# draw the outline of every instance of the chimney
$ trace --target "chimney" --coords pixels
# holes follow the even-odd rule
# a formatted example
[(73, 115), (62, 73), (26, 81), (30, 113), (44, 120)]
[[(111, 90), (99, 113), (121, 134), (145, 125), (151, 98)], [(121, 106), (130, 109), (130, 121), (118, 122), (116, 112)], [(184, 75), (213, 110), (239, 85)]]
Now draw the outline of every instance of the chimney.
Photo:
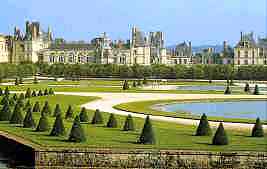
[(243, 32), (241, 30), (241, 37), (240, 38), (242, 42), (243, 39)]

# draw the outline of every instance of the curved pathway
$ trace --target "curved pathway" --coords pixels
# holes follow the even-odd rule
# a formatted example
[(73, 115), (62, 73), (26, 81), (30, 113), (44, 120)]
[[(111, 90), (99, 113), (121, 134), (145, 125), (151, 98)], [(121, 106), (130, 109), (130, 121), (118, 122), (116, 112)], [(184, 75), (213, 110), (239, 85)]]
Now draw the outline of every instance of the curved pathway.
[[(154, 100), (164, 100), (171, 99), (180, 100), (178, 99), (184, 100), (191, 99), (189, 100), (196, 99), (216, 99), (220, 98), (231, 99), (236, 99), (240, 98), (245, 99), (257, 98), (262, 99), (267, 99), (267, 95), (233, 95), (211, 94), (178, 94), (156, 93), (108, 93), (80, 92), (82, 93), (76, 92), (56, 92), (56, 94), (72, 95), (87, 96), (96, 96), (102, 98), (97, 100), (81, 105), (87, 109), (94, 109), (92, 110), (98, 109), (102, 111), (126, 116), (126, 115), (130, 114), (134, 117), (146, 118), (146, 115), (135, 113), (114, 109), (113, 106), (123, 103), (139, 101)], [(198, 120), (186, 119), (151, 115), (151, 119), (159, 121), (172, 122), (181, 124), (192, 125), (198, 125)], [(240, 123), (236, 123), (224, 122), (224, 126), (227, 128), (244, 129), (250, 129), (254, 125), (252, 124)], [(218, 124), (218, 122), (210, 122), (211, 126), (216, 127)], [(264, 125), (264, 128), (267, 129), (267, 125)]]

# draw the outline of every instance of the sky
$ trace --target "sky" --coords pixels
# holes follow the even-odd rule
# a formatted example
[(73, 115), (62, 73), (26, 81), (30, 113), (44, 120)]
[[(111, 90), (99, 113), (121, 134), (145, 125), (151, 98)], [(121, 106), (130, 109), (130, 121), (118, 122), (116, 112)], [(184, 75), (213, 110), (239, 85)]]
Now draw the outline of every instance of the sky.
[(217, 44), (221, 44), (225, 39), (230, 44), (234, 45), (239, 39), (240, 35), (240, 31), (248, 32), (253, 31), (256, 36), (265, 36), (266, 24), (266, 0), (41, 0), (2, 0), (0, 7), (0, 33), (8, 34), (12, 34), (15, 26), (19, 27), (25, 32), (25, 21), (27, 20), (40, 22), (43, 29), (46, 30), (49, 25), (52, 29), (55, 37), (61, 37), (67, 40), (82, 40), (89, 41), (103, 32), (107, 32), (108, 36), (113, 39), (130, 39), (130, 28), (134, 25), (138, 27), (144, 32), (157, 31), (164, 31), (165, 45), (173, 45), (185, 41), (192, 41), (193, 46)]

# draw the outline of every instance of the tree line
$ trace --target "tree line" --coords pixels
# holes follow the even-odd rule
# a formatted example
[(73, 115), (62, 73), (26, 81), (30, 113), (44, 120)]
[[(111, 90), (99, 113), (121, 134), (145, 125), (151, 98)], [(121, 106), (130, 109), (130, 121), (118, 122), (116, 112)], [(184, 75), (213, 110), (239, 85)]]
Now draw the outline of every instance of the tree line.
[(106, 77), (123, 78), (148, 78), (171, 79), (196, 79), (219, 80), (235, 79), (238, 80), (267, 80), (267, 66), (261, 65), (253, 65), (239, 66), (239, 67), (231, 65), (166, 65), (156, 64), (148, 66), (140, 65), (133, 65), (129, 66), (125, 65), (107, 64), (52, 64), (52, 65), (40, 63), (33, 64), (27, 63), (17, 65), (9, 64), (0, 64), (0, 80), (4, 78), (33, 76), (37, 73), (47, 76), (73, 78), (80, 79), (78, 78), (89, 77), (93, 78), (97, 77), (108, 78)]

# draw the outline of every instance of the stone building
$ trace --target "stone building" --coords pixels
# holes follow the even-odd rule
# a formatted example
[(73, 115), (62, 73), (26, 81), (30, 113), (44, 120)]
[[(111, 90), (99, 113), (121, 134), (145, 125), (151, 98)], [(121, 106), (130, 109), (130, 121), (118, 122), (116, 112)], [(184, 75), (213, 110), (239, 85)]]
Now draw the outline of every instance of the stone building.
[(191, 42), (188, 43), (184, 42), (179, 44), (174, 47), (176, 48), (170, 50), (169, 53), (169, 64), (192, 64), (192, 46)]
[(237, 65), (256, 65), (254, 64), (262, 65), (266, 65), (266, 55), (264, 52), (265, 46), (266, 44), (264, 40), (260, 39), (257, 43), (254, 37), (253, 33), (243, 34), (241, 31), (241, 35), (240, 40), (234, 49), (234, 64)]
[(10, 52), (9, 49), (9, 45), (7, 36), (1, 35), (0, 33), (0, 63), (5, 63), (9, 62), (9, 56)]
[(223, 50), (220, 54), (219, 58), (216, 61), (217, 64), (233, 64), (234, 58), (234, 51), (230, 46), (230, 44), (229, 46), (225, 40), (223, 43)]

